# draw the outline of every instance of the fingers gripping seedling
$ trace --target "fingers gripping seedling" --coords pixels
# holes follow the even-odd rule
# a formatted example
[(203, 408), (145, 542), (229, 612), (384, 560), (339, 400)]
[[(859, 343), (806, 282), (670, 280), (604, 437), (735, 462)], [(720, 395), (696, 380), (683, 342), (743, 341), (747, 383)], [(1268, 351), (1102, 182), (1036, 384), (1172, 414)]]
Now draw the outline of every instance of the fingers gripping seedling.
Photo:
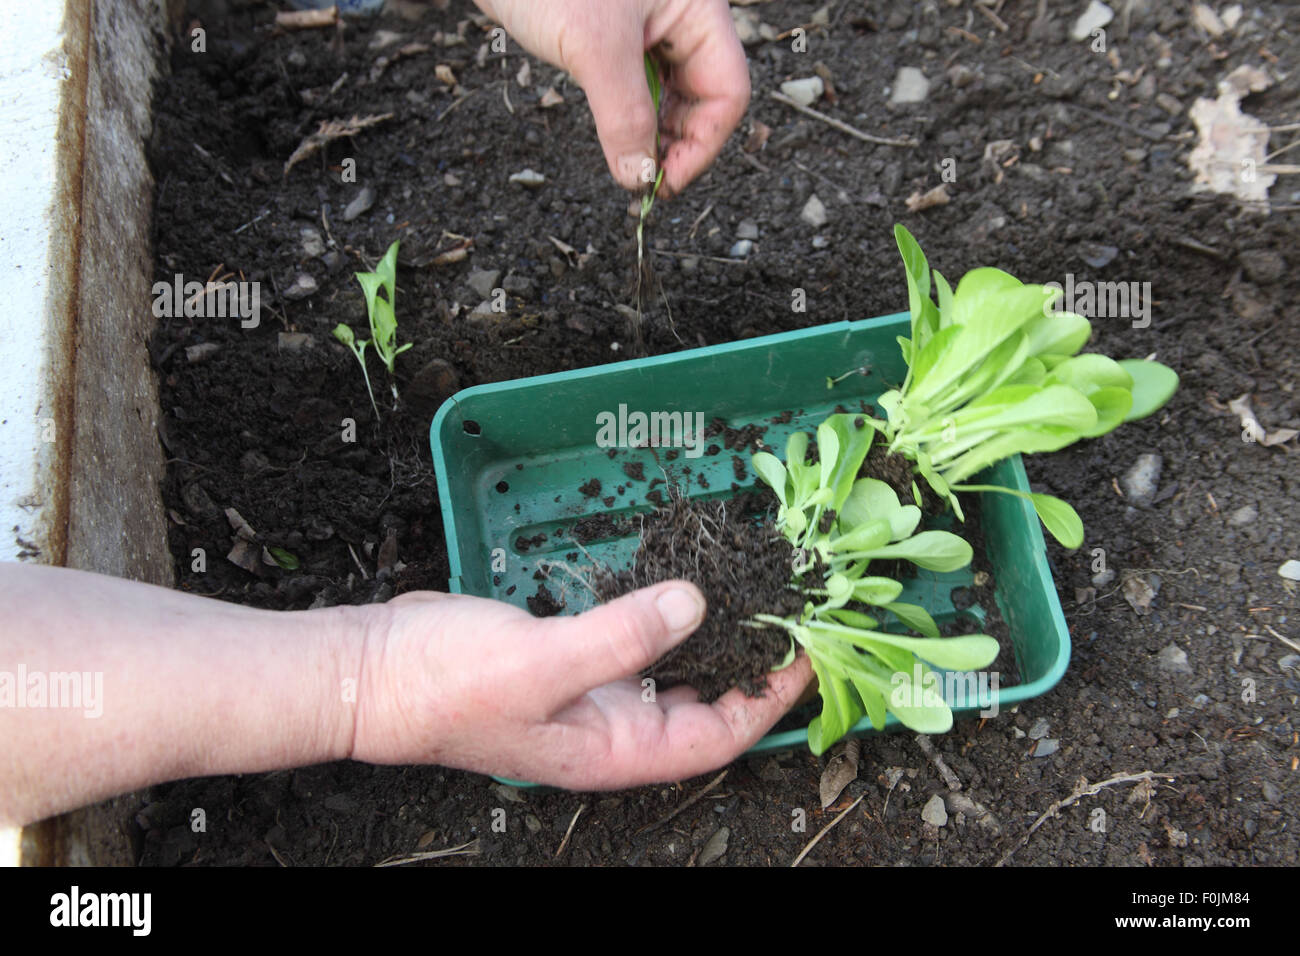
[(355, 273), (365, 296), (371, 339), (358, 341), (349, 326), (341, 323), (334, 328), (333, 335), (353, 352), (361, 366), (369, 395), (378, 418), (378, 412), (365, 361), (365, 347), (372, 345), (388, 370), (394, 410), (398, 408), (399, 396), (395, 378), (395, 358), (412, 347), (412, 342), (398, 347), (396, 343), (397, 321), (395, 315), (396, 267), (399, 242), (394, 241), (373, 272)]
[[(660, 138), (656, 131), (655, 147), (656, 153), (654, 167), (647, 167), (647, 174), (654, 173), (653, 183), (641, 198), (639, 218), (636, 229), (637, 251), (637, 283), (636, 292), (638, 327), (641, 319), (643, 284), (649, 281), (649, 268), (645, 256), (644, 229), (663, 179), (664, 173), (658, 162)], [(644, 56), (644, 67), (657, 123), (661, 103), (662, 91), (662, 77), (657, 63), (650, 53), (646, 52)]]

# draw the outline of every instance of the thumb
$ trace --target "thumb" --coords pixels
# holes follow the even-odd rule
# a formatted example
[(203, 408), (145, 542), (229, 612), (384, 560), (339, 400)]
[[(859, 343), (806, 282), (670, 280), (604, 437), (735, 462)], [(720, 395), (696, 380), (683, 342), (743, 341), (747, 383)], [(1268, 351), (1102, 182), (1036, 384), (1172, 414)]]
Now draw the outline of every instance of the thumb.
[(554, 668), (552, 686), (559, 690), (553, 703), (558, 706), (591, 689), (638, 674), (690, 635), (700, 625), (706, 610), (705, 600), (697, 588), (688, 582), (671, 581), (636, 591), (574, 617), (546, 619), (554, 631), (546, 637), (547, 659)]
[(658, 122), (643, 66), (644, 54), (641, 35), (637, 33), (626, 38), (626, 42), (605, 42), (583, 51), (582, 61), (573, 63), (572, 73), (585, 92), (596, 124), (598, 136), (610, 171), (620, 185), (629, 190), (641, 190), (652, 184), (658, 172), (656, 146)]

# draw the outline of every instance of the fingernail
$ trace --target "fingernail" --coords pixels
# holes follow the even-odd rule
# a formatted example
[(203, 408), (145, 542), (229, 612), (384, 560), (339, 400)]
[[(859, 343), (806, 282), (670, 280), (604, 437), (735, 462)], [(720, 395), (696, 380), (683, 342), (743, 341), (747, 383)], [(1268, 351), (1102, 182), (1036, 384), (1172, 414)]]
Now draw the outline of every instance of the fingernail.
[(694, 592), (680, 587), (676, 587), (663, 591), (655, 600), (655, 604), (665, 623), (672, 632), (686, 631), (694, 627), (703, 615), (704, 609), (700, 600)]

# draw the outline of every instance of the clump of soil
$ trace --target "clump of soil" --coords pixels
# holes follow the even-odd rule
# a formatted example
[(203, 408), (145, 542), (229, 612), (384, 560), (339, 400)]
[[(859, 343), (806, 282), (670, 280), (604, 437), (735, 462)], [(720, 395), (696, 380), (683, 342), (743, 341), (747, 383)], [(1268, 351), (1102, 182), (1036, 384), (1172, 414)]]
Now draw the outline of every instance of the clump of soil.
[(770, 670), (788, 654), (789, 638), (782, 629), (746, 626), (755, 614), (796, 615), (803, 609), (804, 598), (789, 587), (792, 571), (790, 546), (774, 529), (767, 500), (757, 495), (742, 495), (730, 500), (690, 501), (673, 489), (660, 509), (643, 517), (640, 544), (631, 570), (616, 572), (605, 569), (594, 574), (593, 588), (602, 602), (643, 587), (674, 578), (692, 580), (704, 594), (709, 605), (706, 618), (694, 634), (645, 672), (664, 687), (683, 684), (696, 688), (703, 702), (712, 702), (734, 686), (753, 696), (762, 696)]
[(560, 614), (565, 609), (565, 604), (557, 599), (544, 584), (539, 584), (535, 594), (527, 597), (526, 602), (531, 613), (536, 617), (548, 617)]
[(607, 514), (601, 513), (581, 519), (571, 526), (568, 533), (578, 544), (585, 545), (594, 542), (623, 536), (629, 532), (628, 521), (615, 519)]

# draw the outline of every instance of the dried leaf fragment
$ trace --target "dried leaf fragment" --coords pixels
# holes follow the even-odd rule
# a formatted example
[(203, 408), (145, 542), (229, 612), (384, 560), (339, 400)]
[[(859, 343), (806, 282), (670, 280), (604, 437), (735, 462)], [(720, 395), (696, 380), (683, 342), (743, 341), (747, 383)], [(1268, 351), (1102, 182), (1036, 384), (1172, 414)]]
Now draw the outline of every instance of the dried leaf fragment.
[(1243, 438), (1249, 441), (1256, 442), (1267, 447), (1283, 444), (1300, 434), (1296, 429), (1286, 428), (1277, 429), (1271, 432), (1264, 429), (1253, 412), (1248, 393), (1228, 402), (1228, 408), (1239, 417), (1243, 430)]
[(318, 151), (329, 142), (357, 134), (363, 130), (393, 117), (393, 112), (383, 114), (370, 114), (363, 117), (354, 116), (347, 120), (333, 119), (321, 121), (318, 130), (305, 138), (294, 151), (284, 165), (283, 174), (287, 176), (290, 169), (299, 162)]
[(857, 778), (859, 768), (860, 746), (858, 739), (850, 737), (837, 746), (821, 776), (819, 788), (822, 808), (824, 809), (832, 805), (847, 786)]
[(906, 199), (906, 207), (909, 212), (918, 212), (936, 206), (949, 204), (951, 198), (948, 192), (948, 183), (943, 183), (923, 193), (918, 190)]

